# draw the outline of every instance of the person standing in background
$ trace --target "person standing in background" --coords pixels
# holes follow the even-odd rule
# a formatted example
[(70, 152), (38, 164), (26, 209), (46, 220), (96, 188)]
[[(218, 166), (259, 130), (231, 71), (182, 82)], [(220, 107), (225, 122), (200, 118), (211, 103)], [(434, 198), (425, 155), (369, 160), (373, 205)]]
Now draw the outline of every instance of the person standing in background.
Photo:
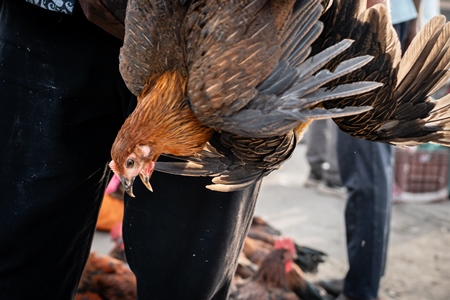
[[(330, 293), (337, 296), (337, 300), (377, 300), (381, 277), (384, 275), (386, 263), (390, 226), (393, 179), (393, 145), (359, 139), (339, 131), (337, 137), (337, 154), (340, 174), (343, 184), (347, 189), (347, 201), (345, 211), (345, 221), (347, 249), (349, 268), (344, 279), (324, 280), (317, 282)], [(420, 4), (420, 1), (404, 0), (388, 1), (375, 0), (366, 2), (368, 7), (380, 3), (390, 6), (393, 25), (399, 37), (404, 52), (417, 31), (416, 23), (417, 13), (415, 4)]]

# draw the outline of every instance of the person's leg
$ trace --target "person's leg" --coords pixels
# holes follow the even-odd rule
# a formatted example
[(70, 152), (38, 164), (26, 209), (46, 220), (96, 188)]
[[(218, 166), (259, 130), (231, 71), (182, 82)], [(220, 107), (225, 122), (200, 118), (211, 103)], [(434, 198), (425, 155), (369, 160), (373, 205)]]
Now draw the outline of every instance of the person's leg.
[(0, 4), (0, 154), (2, 161), (0, 172), (0, 184), (3, 190), (0, 207), (0, 299), (71, 299), (73, 295), (89, 252), (104, 185), (102, 181), (111, 145), (123, 119), (118, 85), (121, 81), (118, 69), (118, 54), (120, 42), (89, 23), (77, 7), (75, 17), (47, 11), (24, 1), (2, 0)]
[(346, 198), (346, 189), (342, 186), (342, 182), (340, 176), (336, 148), (338, 127), (337, 126), (332, 119), (326, 119), (326, 130), (325, 134), (326, 142), (324, 146), (326, 153), (326, 158), (322, 169), (322, 181), (318, 184), (317, 189), (318, 192), (325, 195), (329, 195), (344, 199)]
[(310, 171), (309, 176), (305, 185), (308, 186), (314, 186), (318, 184), (322, 179), (323, 173), (322, 164), (326, 162), (327, 154), (327, 138), (326, 134), (327, 130), (327, 124), (326, 120), (314, 120), (308, 128), (306, 139), (306, 143), (307, 149), (306, 154), (306, 158), (310, 167)]
[(348, 191), (348, 196), (345, 214), (349, 270), (345, 278), (343, 292), (346, 296), (357, 299), (375, 299), (378, 294), (380, 280), (384, 272), (387, 250), (391, 207), (393, 166), (392, 146), (385, 144), (372, 142), (354, 138), (342, 132), (338, 132), (338, 155), (342, 181)]
[(326, 167), (323, 173), (323, 180), (332, 186), (340, 187), (342, 184), (339, 171), (339, 166), (337, 156), (336, 146), (337, 140), (337, 134), (339, 129), (332, 119), (326, 119), (326, 142), (327, 140), (326, 147)]
[(204, 186), (211, 183), (209, 178), (184, 177), (155, 172), (151, 179), (154, 192), (149, 192), (142, 184), (140, 180), (136, 180), (134, 187), (136, 198), (131, 198), (126, 195), (126, 206), (123, 227), (126, 255), (129, 263), (137, 278), (138, 299), (146, 299), (223, 300), (227, 299), (228, 290), (237, 265), (237, 260), (253, 214), (260, 183), (238, 192), (226, 193), (208, 191)]

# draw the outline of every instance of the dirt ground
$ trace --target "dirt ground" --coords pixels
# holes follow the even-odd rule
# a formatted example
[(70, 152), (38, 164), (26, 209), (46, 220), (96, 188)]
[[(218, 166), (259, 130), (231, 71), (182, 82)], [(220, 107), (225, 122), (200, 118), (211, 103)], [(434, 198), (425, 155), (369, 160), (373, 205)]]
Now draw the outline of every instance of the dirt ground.
[[(381, 299), (411, 300), (450, 300), (450, 200), (429, 204), (393, 204), (390, 240), (386, 273), (381, 282), (380, 293)], [(327, 278), (338, 278), (345, 275), (347, 268), (344, 221), (343, 216), (345, 201), (336, 197), (319, 195), (316, 190), (303, 187), (309, 168), (305, 159), (305, 145), (300, 145), (291, 159), (282, 168), (265, 178), (255, 213), (262, 216), (285, 234), (292, 237), (299, 243), (322, 250), (328, 254), (326, 262), (321, 265), (317, 274), (308, 277), (312, 280)]]

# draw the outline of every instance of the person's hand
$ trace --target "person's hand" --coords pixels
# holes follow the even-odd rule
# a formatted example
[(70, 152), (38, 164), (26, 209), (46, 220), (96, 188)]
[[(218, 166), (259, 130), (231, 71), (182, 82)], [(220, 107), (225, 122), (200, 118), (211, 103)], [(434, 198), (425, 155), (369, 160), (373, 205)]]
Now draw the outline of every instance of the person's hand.
[(118, 38), (123, 40), (125, 31), (124, 24), (125, 13), (127, 2), (127, 0), (79, 0), (79, 2), (87, 19), (101, 28)]
[(367, 8), (368, 8), (376, 4), (379, 4), (380, 3), (385, 5), (389, 7), (389, 0), (367, 0), (367, 5), (366, 3)]
[(366, 4), (366, 8), (369, 8), (377, 4), (382, 4), (386, 6), (387, 7), (387, 11), (390, 16), (390, 0), (367, 0)]

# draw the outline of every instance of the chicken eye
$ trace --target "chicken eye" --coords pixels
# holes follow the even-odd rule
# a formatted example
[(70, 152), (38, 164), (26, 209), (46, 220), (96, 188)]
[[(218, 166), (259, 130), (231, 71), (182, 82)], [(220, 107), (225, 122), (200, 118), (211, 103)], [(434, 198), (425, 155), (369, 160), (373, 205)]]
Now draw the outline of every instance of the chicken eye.
[(126, 168), (133, 168), (133, 167), (135, 163), (134, 159), (131, 158), (127, 160), (126, 163)]

